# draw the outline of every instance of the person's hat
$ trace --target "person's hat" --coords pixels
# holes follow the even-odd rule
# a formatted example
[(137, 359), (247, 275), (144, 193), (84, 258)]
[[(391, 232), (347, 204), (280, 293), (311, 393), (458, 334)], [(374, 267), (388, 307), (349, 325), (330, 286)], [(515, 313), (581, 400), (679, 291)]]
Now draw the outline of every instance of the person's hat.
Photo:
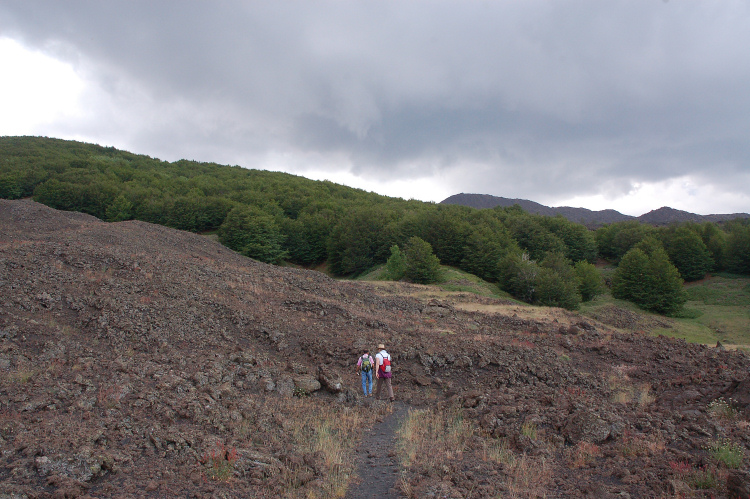
[(384, 344), (380, 343), (377, 348), (382, 350), (383, 349), (385, 348)]

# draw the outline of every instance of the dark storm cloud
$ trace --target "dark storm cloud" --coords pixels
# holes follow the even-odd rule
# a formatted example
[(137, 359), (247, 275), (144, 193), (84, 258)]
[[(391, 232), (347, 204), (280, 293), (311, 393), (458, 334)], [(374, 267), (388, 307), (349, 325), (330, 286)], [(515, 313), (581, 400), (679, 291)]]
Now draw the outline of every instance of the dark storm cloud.
[(653, 1), (490, 2), (474, 1), (180, 2), (152, 1), (101, 2), (5, 1), (0, 8), (0, 34), (70, 61), (113, 96), (129, 89), (162, 115), (156, 118), (125, 109), (121, 117), (137, 152), (231, 162), (231, 158), (256, 158), (270, 152), (337, 157), (330, 165), (340, 168), (342, 157), (355, 175), (411, 178), (462, 169), (460, 190), (553, 201), (601, 191), (626, 192), (634, 182), (658, 181), (690, 174), (707, 180), (718, 167), (725, 176), (737, 175), (722, 187), (737, 194), (748, 190), (750, 111), (750, 5), (745, 2)]

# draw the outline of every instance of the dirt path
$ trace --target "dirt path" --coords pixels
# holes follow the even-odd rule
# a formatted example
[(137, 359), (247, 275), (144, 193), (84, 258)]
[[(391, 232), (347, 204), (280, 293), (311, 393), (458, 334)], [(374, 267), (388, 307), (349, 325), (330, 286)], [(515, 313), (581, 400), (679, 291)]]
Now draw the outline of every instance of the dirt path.
[(366, 433), (362, 441), (363, 451), (358, 454), (357, 472), (358, 477), (348, 491), (344, 499), (370, 499), (376, 497), (380, 499), (395, 499), (403, 496), (395, 489), (400, 470), (395, 450), (396, 432), (408, 411), (408, 405), (396, 401), (392, 413), (387, 416)]

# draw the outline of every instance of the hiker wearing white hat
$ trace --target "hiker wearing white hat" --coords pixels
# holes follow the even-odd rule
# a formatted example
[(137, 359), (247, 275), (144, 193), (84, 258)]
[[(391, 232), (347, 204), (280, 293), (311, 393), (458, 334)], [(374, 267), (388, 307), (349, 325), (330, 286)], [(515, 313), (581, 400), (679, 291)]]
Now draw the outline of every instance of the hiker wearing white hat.
[(375, 356), (377, 384), (375, 396), (379, 401), (382, 384), (385, 383), (390, 401), (394, 401), (394, 397), (391, 380), (392, 376), (391, 365), (391, 355), (385, 350), (385, 346), (382, 343), (377, 346), (379, 351)]

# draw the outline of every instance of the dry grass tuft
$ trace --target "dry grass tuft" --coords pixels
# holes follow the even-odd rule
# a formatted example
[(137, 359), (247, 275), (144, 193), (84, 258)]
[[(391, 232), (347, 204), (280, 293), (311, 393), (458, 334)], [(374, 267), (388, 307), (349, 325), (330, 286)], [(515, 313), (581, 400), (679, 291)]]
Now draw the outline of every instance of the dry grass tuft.
[(618, 445), (619, 452), (622, 456), (631, 458), (644, 456), (657, 455), (663, 452), (666, 447), (666, 443), (662, 437), (653, 435), (644, 435), (640, 434), (636, 435), (626, 429)]
[(570, 467), (576, 469), (584, 467), (594, 463), (597, 458), (601, 456), (601, 450), (598, 445), (585, 441), (581, 441), (571, 450), (570, 461)]
[(475, 429), (474, 423), (465, 419), (461, 410), (456, 408), (452, 408), (445, 411), (426, 409), (410, 410), (402, 426), (398, 432), (398, 451), (404, 466), (409, 467), (418, 464), (429, 469), (437, 468), (449, 460), (459, 457), (466, 446), (467, 441), (474, 435)]
[[(459, 471), (463, 463), (479, 459), (502, 471), (505, 480), (499, 479), (494, 484), (498, 497), (524, 498), (545, 498), (552, 479), (552, 468), (545, 458), (531, 457), (525, 454), (516, 454), (505, 440), (499, 440), (487, 437), (473, 423), (465, 418), (460, 408), (453, 407), (444, 410), (434, 409), (411, 410), (399, 431), (397, 447), (399, 456), (405, 469), (399, 481), (400, 490), (408, 497), (417, 497), (418, 492), (409, 480), (409, 475), (416, 476), (418, 481), (427, 478), (431, 480), (440, 479), (444, 480)], [(525, 427), (525, 432), (536, 437), (537, 428), (532, 422)]]
[(363, 411), (359, 408), (329, 404), (311, 397), (300, 397), (278, 398), (273, 397), (265, 400), (257, 410), (258, 414), (251, 420), (243, 420), (233, 429), (237, 438), (253, 440), (255, 434), (254, 427), (264, 427), (266, 440), (262, 442), (253, 441), (254, 446), (263, 445), (277, 447), (291, 442), (297, 455), (314, 455), (322, 471), (314, 486), (303, 487), (305, 470), (292, 468), (287, 470), (283, 483), (285, 491), (282, 497), (328, 498), (343, 497), (355, 472), (355, 451), (362, 434), (362, 429), (373, 424), (376, 418), (391, 410), (389, 406), (384, 405), (375, 411)]
[(636, 385), (632, 383), (628, 375), (629, 370), (618, 365), (607, 378), (608, 385), (612, 393), (611, 402), (624, 405), (635, 403), (640, 409), (644, 409), (654, 402), (655, 398), (651, 393), (651, 386), (647, 383), (643, 383)]
[(719, 398), (711, 402), (708, 407), (708, 411), (714, 418), (724, 422), (730, 422), (736, 420), (739, 412), (735, 407), (735, 402), (732, 398), (726, 399), (719, 397)]
[(505, 440), (487, 439), (489, 440), (485, 440), (482, 459), (491, 461), (509, 467), (513, 466), (516, 461), (516, 456)]
[[(35, 370), (30, 368), (19, 368), (9, 372), (0, 378), (1, 381), (3, 377), (7, 384), (22, 384), (29, 383), (37, 374)], [(3, 383), (0, 383), (1, 387)]]
[(523, 454), (515, 460), (515, 463), (508, 468), (508, 497), (516, 499), (526, 498), (533, 499), (547, 498), (547, 490), (552, 478), (552, 469), (548, 461), (543, 458), (533, 458)]

